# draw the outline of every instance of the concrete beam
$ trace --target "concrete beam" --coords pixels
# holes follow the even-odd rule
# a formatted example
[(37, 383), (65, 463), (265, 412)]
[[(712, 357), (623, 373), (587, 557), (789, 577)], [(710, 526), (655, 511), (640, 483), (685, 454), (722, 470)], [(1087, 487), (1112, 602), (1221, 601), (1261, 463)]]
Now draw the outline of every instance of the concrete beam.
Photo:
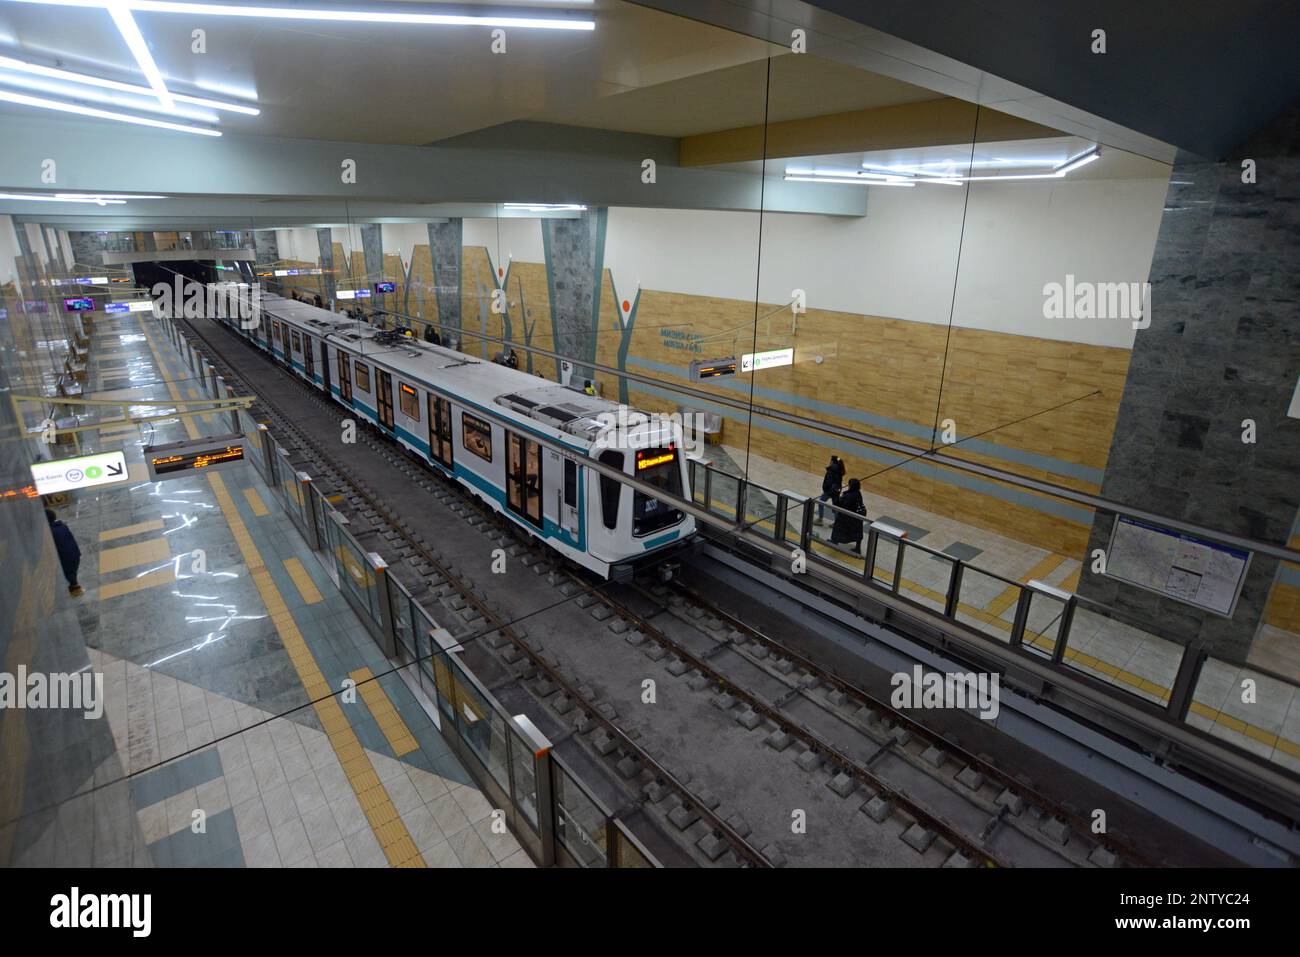
[(747, 127), (683, 137), (680, 142), (680, 165), (693, 166), (752, 161), (767, 158), (785, 158), (855, 152), (994, 142), (1061, 136), (1061, 131), (950, 97), (885, 107), (798, 119)]
[[(724, 210), (759, 210), (857, 216), (865, 214), (867, 192), (857, 187), (785, 182), (746, 173), (658, 165), (655, 184), (642, 183), (642, 165), (634, 158), (493, 149), (452, 149), (230, 135), (215, 139), (162, 131), (132, 129), (96, 121), (18, 114), (6, 118), (5, 136), (0, 139), (0, 189), (16, 191), (39, 190), (159, 193), (175, 197), (284, 198), (328, 202), (398, 204), (529, 202)], [(57, 183), (41, 182), (49, 159), (56, 161)], [(355, 182), (343, 182), (344, 162), (355, 162)], [(259, 215), (277, 215), (262, 203)]]

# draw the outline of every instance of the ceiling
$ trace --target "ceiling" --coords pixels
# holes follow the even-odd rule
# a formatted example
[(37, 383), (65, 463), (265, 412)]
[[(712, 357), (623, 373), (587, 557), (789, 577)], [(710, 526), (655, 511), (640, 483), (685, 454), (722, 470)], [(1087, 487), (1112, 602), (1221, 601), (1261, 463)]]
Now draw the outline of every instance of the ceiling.
[[(552, 120), (617, 129), (649, 128), (679, 136), (672, 123), (649, 118), (669, 100), (648, 99), (627, 108), (641, 120), (618, 123), (611, 99), (640, 88), (693, 78), (692, 95), (682, 102), (685, 121), (694, 128), (701, 121), (696, 95), (738, 116), (756, 101), (761, 109), (761, 86), (756, 92), (743, 75), (726, 75), (727, 68), (764, 59), (771, 46), (745, 36), (616, 0), (535, 4), (550, 14), (563, 6), (596, 20), (594, 32), (507, 29), (505, 54), (493, 54), (488, 27), (389, 25), (189, 16), (136, 12), (135, 18), (170, 89), (176, 92), (254, 100), (263, 112), (257, 117), (221, 114), (221, 128), (227, 132), (392, 144), (420, 145), (518, 119)], [(0, 55), (136, 83), (142, 82), (134, 59), (105, 10), (0, 2)], [(206, 54), (192, 53), (191, 31), (198, 25), (206, 31)], [(710, 82), (697, 77), (717, 71), (723, 74)], [(437, 8), (437, 3), (422, 2), (419, 9)], [(0, 103), (6, 112), (25, 108)]]
[[(1153, 156), (1163, 142), (1200, 157), (1220, 160), (1300, 98), (1300, 70), (1296, 69), (1296, 39), (1300, 34), (1300, 3), (1290, 0), (1089, 0), (1085, 3), (1010, 0), (634, 0), (639, 3), (782, 42), (795, 26), (807, 30), (811, 50), (888, 73), (901, 64), (907, 76), (929, 74), (926, 85), (1074, 133), (1071, 123), (1089, 125)], [(1093, 30), (1106, 30), (1106, 52), (1093, 53)]]

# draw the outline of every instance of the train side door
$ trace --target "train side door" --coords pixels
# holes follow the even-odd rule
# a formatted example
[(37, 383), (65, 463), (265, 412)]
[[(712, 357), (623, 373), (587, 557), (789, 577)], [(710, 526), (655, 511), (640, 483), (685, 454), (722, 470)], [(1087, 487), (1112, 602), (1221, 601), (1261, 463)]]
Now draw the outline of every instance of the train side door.
[(453, 470), (453, 451), (451, 417), (451, 404), (448, 400), (429, 393), (427, 397), (430, 452), (433, 459), (450, 471)]
[(340, 349), (336, 352), (338, 363), (340, 397), (351, 406), (352, 400), (352, 386), (350, 357)]
[(506, 431), (507, 456), (506, 467), (506, 494), (508, 508), (539, 528), (543, 528), (542, 505), (542, 467), (541, 449), (537, 442), (529, 440), (512, 432)]
[(394, 417), (392, 393), (392, 379), (390, 374), (382, 370), (377, 370), (377, 392), (376, 396), (380, 423), (391, 432), (394, 428)]
[(324, 392), (329, 396), (331, 389), (331, 373), (329, 357), (329, 348), (326, 341), (322, 338), (321, 345), (321, 367)]
[(315, 341), (312, 336), (304, 333), (302, 337), (303, 341), (304, 368), (308, 382), (314, 382), (315, 374)]
[(576, 539), (578, 535), (579, 525), (579, 496), (578, 485), (579, 467), (576, 461), (548, 450), (547, 454), (550, 464), (559, 470), (560, 480), (556, 488), (556, 513), (558, 525)]

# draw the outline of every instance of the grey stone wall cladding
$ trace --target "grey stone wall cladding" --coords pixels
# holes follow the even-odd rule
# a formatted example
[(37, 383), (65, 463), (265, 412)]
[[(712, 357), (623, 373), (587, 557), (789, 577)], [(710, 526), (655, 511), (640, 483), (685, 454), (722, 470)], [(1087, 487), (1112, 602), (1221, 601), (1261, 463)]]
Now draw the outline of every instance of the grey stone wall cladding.
[[(1187, 521), (1279, 544), (1287, 542), (1300, 499), (1300, 421), (1286, 416), (1300, 370), (1300, 109), (1294, 106), (1219, 164), (1181, 157), (1175, 163), (1151, 268), (1151, 327), (1137, 333), (1102, 487), (1102, 496)], [(1254, 556), (1232, 620), (1084, 571), (1079, 594), (1114, 607), (1112, 616), (1182, 643), (1202, 642), (1213, 656), (1240, 663), (1249, 651), (1277, 571), (1278, 561)], [(1113, 520), (1111, 513), (1097, 514), (1087, 552), (1107, 547)], [(1242, 183), (1243, 159), (1255, 159), (1257, 183)], [(1256, 443), (1242, 442), (1245, 419), (1255, 422)]]
[(332, 239), (332, 231), (328, 228), (317, 228), (317, 235), (320, 267), (324, 272), (326, 294), (324, 298), (329, 301), (334, 299), (337, 286), (335, 277), (333, 273), (334, 265)]
[(274, 230), (259, 230), (252, 232), (257, 264), (271, 264), (279, 261), (280, 257), (277, 237)]
[(69, 241), (76, 264), (87, 266), (103, 266), (103, 255), (104, 246), (103, 237), (93, 232), (86, 232), (74, 231), (69, 233)]
[(444, 326), (443, 331), (461, 329), (461, 289), (463, 222), (458, 217), (445, 222), (427, 224), (439, 322)]
[(367, 275), (365, 284), (371, 284), (380, 280), (383, 272), (382, 226), (377, 224), (368, 224), (360, 226), (363, 256)]
[[(597, 247), (597, 210), (589, 209), (576, 219), (542, 219), (542, 228), (547, 232), (550, 276), (554, 294), (553, 317), (556, 352), (594, 362), (596, 346), (591, 329), (593, 309), (599, 292), (597, 265), (602, 253)], [(593, 377), (594, 369), (575, 364), (575, 375)]]

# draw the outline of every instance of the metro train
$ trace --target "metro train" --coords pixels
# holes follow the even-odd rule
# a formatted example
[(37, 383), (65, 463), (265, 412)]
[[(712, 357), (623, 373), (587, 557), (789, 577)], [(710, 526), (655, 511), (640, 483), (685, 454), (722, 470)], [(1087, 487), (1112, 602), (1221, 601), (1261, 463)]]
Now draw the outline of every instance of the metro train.
[[(562, 555), (605, 578), (620, 570), (662, 559), (667, 552), (681, 548), (695, 532), (695, 519), (674, 506), (603, 476), (583, 463), (592, 458), (689, 501), (689, 474), (680, 422), (657, 415), (624, 416), (625, 429), (607, 428), (620, 405), (501, 365), (413, 338), (399, 337), (308, 303), (261, 292), (258, 322), (240, 321), (235, 301), (212, 317), (270, 355), (282, 365), (456, 481), (509, 520)], [(247, 295), (245, 285), (223, 284), (225, 297)], [(483, 415), (486, 411), (511, 424), (504, 428)], [(538, 443), (540, 437), (564, 448), (562, 453)]]

